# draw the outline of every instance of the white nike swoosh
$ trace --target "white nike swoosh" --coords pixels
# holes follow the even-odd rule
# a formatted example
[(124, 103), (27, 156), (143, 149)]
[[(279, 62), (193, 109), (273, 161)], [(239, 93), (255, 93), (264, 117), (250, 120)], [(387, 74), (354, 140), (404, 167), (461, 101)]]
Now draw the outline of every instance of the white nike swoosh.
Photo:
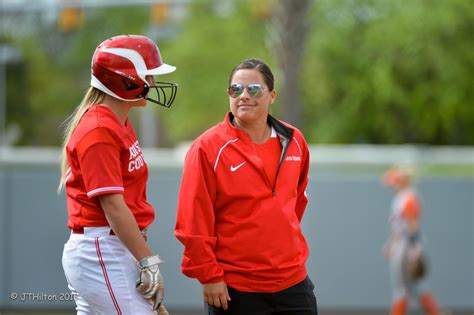
[(240, 164), (236, 166), (235, 167), (231, 165), (230, 169), (233, 173), (234, 172), (237, 170), (246, 163), (245, 161)]

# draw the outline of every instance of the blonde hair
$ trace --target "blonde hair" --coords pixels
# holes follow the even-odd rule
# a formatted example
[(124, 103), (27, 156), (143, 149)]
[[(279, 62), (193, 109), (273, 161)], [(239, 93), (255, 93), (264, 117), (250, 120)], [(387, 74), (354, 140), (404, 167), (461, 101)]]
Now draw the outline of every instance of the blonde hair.
[(75, 111), (64, 121), (62, 125), (65, 126), (64, 131), (63, 143), (62, 150), (60, 158), (60, 164), (61, 176), (59, 185), (57, 191), (60, 192), (65, 184), (66, 174), (69, 168), (69, 162), (67, 158), (66, 147), (70, 139), (72, 134), (79, 123), (82, 117), (85, 113), (92, 105), (97, 104), (102, 102), (105, 96), (105, 93), (91, 86), (86, 93), (83, 99), (80, 104), (76, 107)]

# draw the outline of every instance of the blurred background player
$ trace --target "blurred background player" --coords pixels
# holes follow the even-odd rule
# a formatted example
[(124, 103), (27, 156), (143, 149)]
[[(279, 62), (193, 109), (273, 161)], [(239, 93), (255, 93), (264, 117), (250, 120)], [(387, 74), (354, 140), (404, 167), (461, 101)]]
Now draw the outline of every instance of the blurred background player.
[[(75, 297), (77, 314), (153, 314), (159, 309), (163, 296), (163, 281), (159, 268), (160, 258), (153, 254), (146, 241), (146, 230), (154, 219), (154, 210), (146, 198), (147, 166), (128, 115), (131, 108), (146, 106), (148, 100), (167, 107), (171, 106), (178, 87), (172, 83), (156, 83), (153, 76), (173, 72), (176, 68), (163, 63), (159, 50), (155, 43), (147, 37), (138, 35), (121, 35), (107, 39), (97, 47), (93, 56), (91, 86), (73, 115), (67, 120), (62, 159), (62, 174), (60, 187), (65, 187), (67, 197), (68, 225), (72, 233), (63, 251), (63, 266), (68, 285)], [(151, 91), (156, 91), (155, 98), (150, 97)]]
[(403, 315), (407, 312), (410, 298), (417, 298), (426, 314), (431, 315), (446, 314), (440, 308), (435, 298), (427, 286), (425, 281), (426, 267), (420, 240), (420, 228), (421, 206), (419, 196), (413, 186), (414, 167), (407, 165), (399, 165), (391, 168), (383, 175), (383, 184), (394, 189), (396, 193), (392, 203), (390, 219), (390, 236), (383, 249), (384, 255), (389, 262), (392, 290), (392, 298), (391, 315)]
[(231, 72), (228, 84), (230, 111), (222, 122), (205, 132), (193, 142), (186, 156), (179, 196), (176, 235), (185, 247), (182, 262), (183, 274), (201, 281), (207, 314), (264, 315), (317, 315), (317, 307), (313, 284), (308, 276), (305, 266), (309, 250), (300, 225), (308, 200), (305, 191), (308, 183), (309, 153), (306, 141), (298, 129), (269, 115), (269, 110), (275, 99), (274, 78), (270, 68), (260, 60), (250, 59), (241, 62)]

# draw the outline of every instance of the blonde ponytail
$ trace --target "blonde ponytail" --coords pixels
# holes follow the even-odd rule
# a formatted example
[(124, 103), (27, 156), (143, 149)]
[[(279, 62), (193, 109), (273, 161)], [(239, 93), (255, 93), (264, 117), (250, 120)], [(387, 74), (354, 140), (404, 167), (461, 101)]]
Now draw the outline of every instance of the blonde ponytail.
[(90, 87), (83, 99), (79, 105), (71, 115), (64, 121), (63, 125), (65, 126), (64, 130), (64, 134), (62, 150), (60, 158), (60, 164), (61, 176), (59, 185), (57, 191), (60, 193), (65, 183), (66, 175), (70, 166), (67, 158), (66, 149), (67, 144), (69, 141), (73, 132), (79, 123), (82, 117), (85, 113), (92, 105), (100, 103), (103, 101), (105, 94), (101, 91), (93, 87)]

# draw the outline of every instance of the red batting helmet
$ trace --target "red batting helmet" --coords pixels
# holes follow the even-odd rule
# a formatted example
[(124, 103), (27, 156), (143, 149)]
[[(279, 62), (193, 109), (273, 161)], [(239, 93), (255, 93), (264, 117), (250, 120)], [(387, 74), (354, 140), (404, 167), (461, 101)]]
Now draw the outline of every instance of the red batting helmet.
[[(131, 101), (144, 98), (148, 100), (169, 108), (176, 97), (177, 87), (176, 83), (160, 82), (155, 82), (155, 85), (150, 86), (146, 79), (147, 75), (156, 75), (165, 74), (173, 72), (176, 68), (167, 64), (163, 63), (160, 52), (156, 44), (152, 40), (147, 37), (139, 35), (120, 35), (108, 39), (102, 42), (96, 49), (92, 58), (91, 71), (91, 85), (109, 95), (122, 100)], [(154, 88), (158, 94), (155, 100), (148, 97), (149, 88)]]

